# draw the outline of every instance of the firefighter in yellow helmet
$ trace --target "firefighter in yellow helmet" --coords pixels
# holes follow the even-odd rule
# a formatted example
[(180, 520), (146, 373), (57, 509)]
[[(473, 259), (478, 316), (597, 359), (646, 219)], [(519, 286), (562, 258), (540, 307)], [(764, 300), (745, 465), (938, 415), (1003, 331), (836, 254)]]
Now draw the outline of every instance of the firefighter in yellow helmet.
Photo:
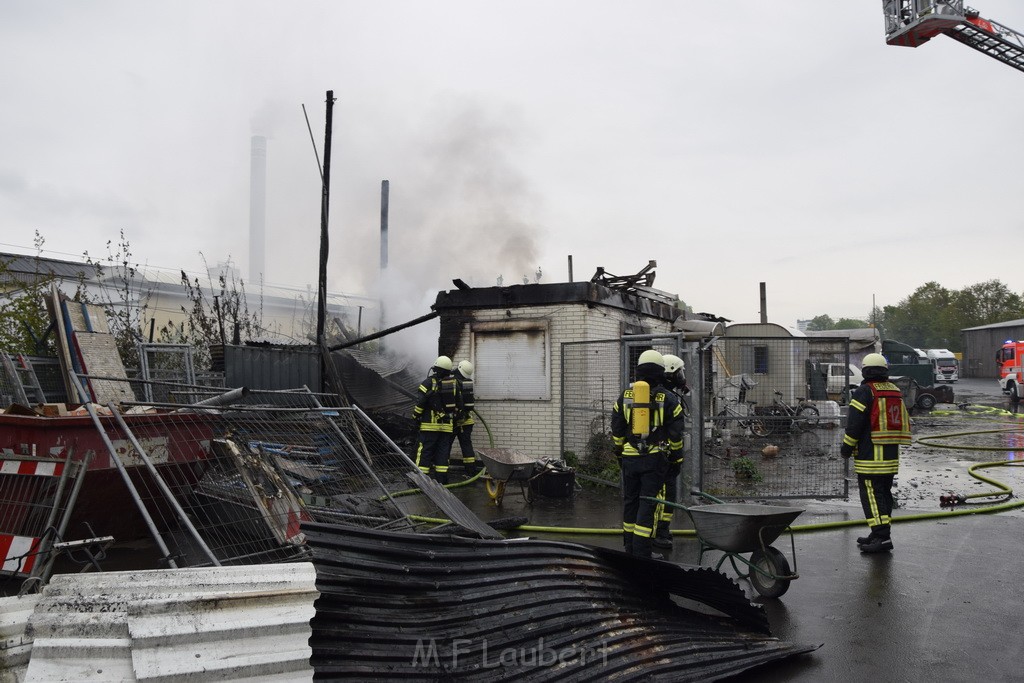
[[(684, 375), (685, 365), (682, 359), (672, 354), (664, 354), (664, 386), (679, 398), (685, 416), (687, 411), (686, 396), (690, 391)], [(662, 504), (657, 506), (655, 517), (656, 529), (652, 544), (655, 548), (671, 549), (673, 544), (670, 529), (675, 508)], [(670, 502), (678, 502), (678, 481), (685, 454), (680, 450), (677, 457), (670, 462), (664, 483), (657, 497)]]
[(473, 383), (474, 365), (468, 360), (463, 360), (458, 363), (453, 374), (456, 380), (459, 398), (459, 409), (454, 424), (454, 437), (459, 441), (463, 466), (467, 473), (474, 473), (479, 469), (472, 443), (472, 432), (475, 422), (473, 415), (475, 404)]
[[(652, 558), (652, 539), (655, 529), (655, 503), (648, 499), (656, 496), (663, 485), (670, 463), (681, 457), (684, 421), (683, 411), (678, 398), (664, 387), (664, 360), (662, 354), (652, 349), (643, 352), (638, 359), (635, 382), (623, 392), (614, 405), (611, 418), (611, 431), (613, 443), (622, 474), (623, 516), (623, 539), (626, 552), (639, 557)], [(644, 402), (643, 397), (649, 387), (649, 398)]]
[(860, 498), (870, 531), (869, 535), (856, 539), (862, 553), (890, 552), (893, 548), (891, 538), (891, 515), (894, 505), (892, 488), (895, 476), (898, 472), (900, 446), (911, 444), (909, 415), (899, 388), (889, 381), (887, 361), (880, 353), (867, 354), (862, 362), (862, 383), (851, 394), (847, 424), (839, 453), (844, 457), (854, 456), (854, 470), (857, 475)]
[(415, 461), (420, 471), (426, 474), (432, 474), (433, 478), (442, 484), (448, 484), (448, 456), (450, 452), (454, 421), (457, 413), (457, 384), (452, 375), (453, 364), (449, 357), (442, 355), (435, 360), (426, 379), (418, 388), (419, 398), (413, 410), (413, 418), (419, 422), (419, 436)]

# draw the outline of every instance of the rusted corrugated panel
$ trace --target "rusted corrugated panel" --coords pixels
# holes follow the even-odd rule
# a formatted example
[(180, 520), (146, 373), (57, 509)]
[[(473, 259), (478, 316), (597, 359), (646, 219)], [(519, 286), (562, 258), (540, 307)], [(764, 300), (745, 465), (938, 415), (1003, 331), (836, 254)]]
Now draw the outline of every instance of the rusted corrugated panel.
[(427, 368), (423, 368), (423, 378), (417, 372), (415, 376), (405, 370), (398, 370), (386, 355), (350, 350), (332, 352), (332, 357), (341, 375), (345, 391), (352, 401), (367, 411), (386, 410), (396, 410), (404, 414), (411, 415), (413, 403), (419, 395), (417, 390), (420, 383), (426, 375)]
[[(707, 681), (726, 677), (764, 663), (815, 649), (811, 646), (795, 646), (771, 637), (763, 610), (748, 601), (735, 581), (708, 568), (685, 568), (665, 562), (635, 559), (616, 551), (568, 543), (527, 539), (495, 541), (386, 532), (310, 523), (302, 526), (313, 549), (321, 595), (313, 622), (312, 661), (318, 680), (349, 678), (395, 678), (481, 680), (512, 678), (530, 680), (626, 680)], [(711, 606), (727, 617), (704, 615), (671, 602), (670, 593)]]
[(311, 680), (309, 637), (316, 593), (314, 567), (309, 563), (56, 575), (45, 589), (28, 626), (34, 641), (27, 674), (29, 680), (62, 681), (111, 680), (138, 681), (219, 680), (230, 678), (253, 680)]
[(27, 624), (40, 598), (38, 594), (8, 597), (0, 598), (0, 681), (19, 681), (24, 680), (32, 646), (32, 637), (26, 634)]

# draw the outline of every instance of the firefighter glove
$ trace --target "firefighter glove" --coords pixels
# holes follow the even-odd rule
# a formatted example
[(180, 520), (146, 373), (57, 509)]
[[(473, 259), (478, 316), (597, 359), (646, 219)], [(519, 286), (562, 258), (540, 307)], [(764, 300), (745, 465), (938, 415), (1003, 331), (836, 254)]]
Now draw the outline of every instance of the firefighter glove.
[(854, 450), (853, 446), (846, 444), (842, 444), (840, 448), (840, 455), (845, 458), (850, 458), (853, 454)]

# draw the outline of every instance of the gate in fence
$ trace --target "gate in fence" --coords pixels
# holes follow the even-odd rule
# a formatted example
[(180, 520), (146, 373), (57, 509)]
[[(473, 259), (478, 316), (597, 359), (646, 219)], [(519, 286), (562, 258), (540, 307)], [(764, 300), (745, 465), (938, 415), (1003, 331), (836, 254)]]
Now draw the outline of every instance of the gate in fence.
[(848, 462), (839, 456), (845, 416), (846, 376), (829, 377), (831, 366), (849, 367), (849, 341), (845, 338), (760, 337), (719, 337), (689, 342), (681, 335), (632, 335), (618, 339), (563, 343), (561, 349), (562, 387), (561, 424), (562, 454), (589, 472), (613, 472), (615, 459), (610, 433), (610, 409), (624, 387), (631, 381), (639, 353), (649, 348), (683, 357), (691, 392), (686, 401), (689, 417), (681, 493), (695, 488), (725, 499), (848, 498)]

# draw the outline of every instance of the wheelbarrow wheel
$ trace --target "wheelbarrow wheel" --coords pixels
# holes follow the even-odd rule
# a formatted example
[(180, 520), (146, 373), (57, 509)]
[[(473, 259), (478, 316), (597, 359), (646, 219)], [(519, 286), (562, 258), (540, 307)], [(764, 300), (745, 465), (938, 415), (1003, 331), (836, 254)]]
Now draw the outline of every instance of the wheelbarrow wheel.
[(493, 478), (487, 478), (485, 481), (486, 490), (489, 496), (495, 503), (495, 505), (501, 505), (505, 489), (506, 482), (502, 480), (497, 480)]
[(788, 561), (783, 553), (771, 546), (763, 549), (757, 549), (751, 554), (750, 563), (752, 567), (749, 578), (754, 588), (763, 596), (769, 598), (777, 598), (786, 593), (790, 586), (791, 579), (780, 577), (789, 577), (792, 573)]

